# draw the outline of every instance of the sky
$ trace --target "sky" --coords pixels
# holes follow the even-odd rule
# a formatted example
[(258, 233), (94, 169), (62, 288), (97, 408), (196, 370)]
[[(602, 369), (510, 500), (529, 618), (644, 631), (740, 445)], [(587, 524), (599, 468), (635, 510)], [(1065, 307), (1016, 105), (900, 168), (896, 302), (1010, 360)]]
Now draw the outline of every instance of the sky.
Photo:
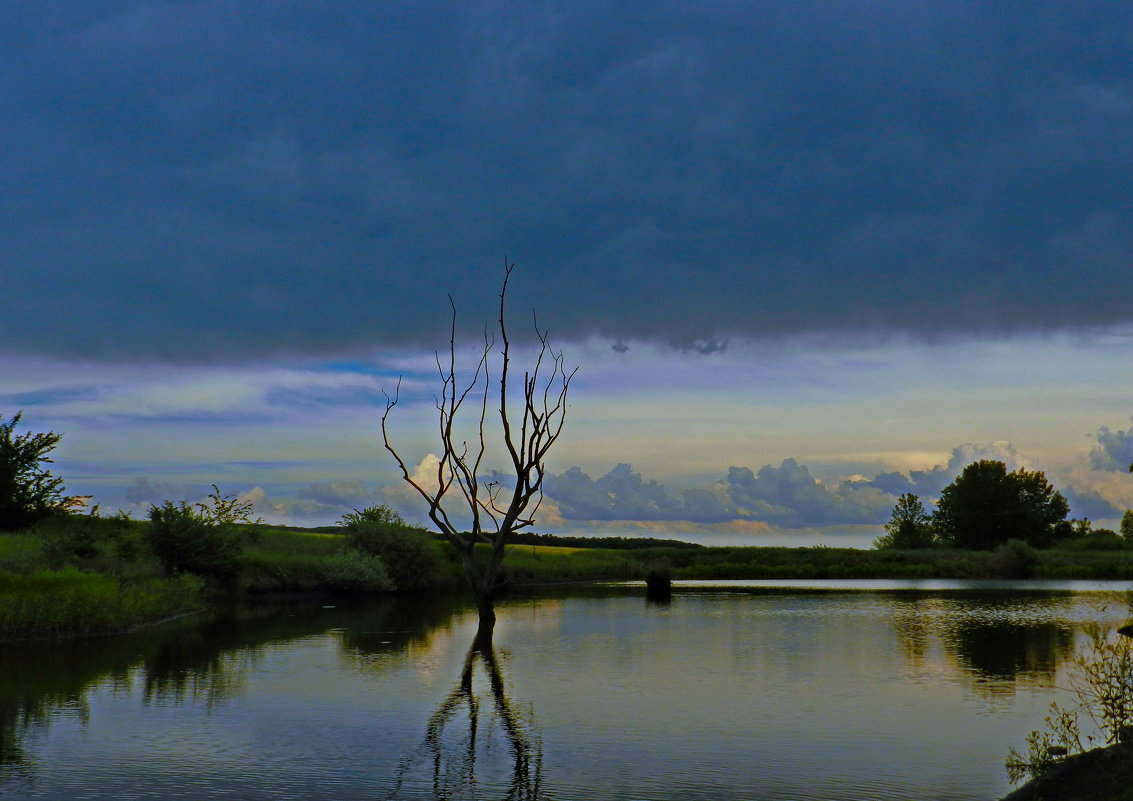
[(22, 427), (63, 433), (53, 469), (72, 491), (143, 518), (152, 502), (203, 499), (212, 484), (251, 500), (265, 520), (299, 525), (330, 524), (352, 509), (387, 502), (415, 521), (424, 517), (379, 438), (386, 393), (403, 384), (391, 431), (412, 469), (435, 455), (436, 349), (447, 350), (453, 302), (460, 365), (472, 367), (509, 261), (508, 320), (521, 357), (529, 357), (535, 318), (577, 372), (564, 435), (550, 455), (540, 530), (643, 534), (750, 543), (870, 540), (902, 491), (932, 499), (971, 459), (992, 458), (1043, 472), (1070, 498), (1073, 516), (1113, 522), (1133, 499), (1133, 100), (1133, 6), (1124, 2), (808, 2), (382, 2), (47, 0), (0, 7), (0, 416), (23, 410)]

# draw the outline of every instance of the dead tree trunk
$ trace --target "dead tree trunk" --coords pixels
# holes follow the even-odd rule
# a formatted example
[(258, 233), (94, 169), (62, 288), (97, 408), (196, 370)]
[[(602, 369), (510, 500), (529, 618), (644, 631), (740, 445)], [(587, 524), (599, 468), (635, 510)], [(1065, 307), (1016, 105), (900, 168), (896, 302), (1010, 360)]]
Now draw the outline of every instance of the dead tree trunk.
[[(523, 393), (516, 398), (512, 380), (512, 348), (505, 319), (505, 301), (508, 282), (514, 266), (505, 259), (498, 318), (499, 350), (494, 336), (485, 333), (484, 346), (471, 378), (462, 383), (456, 369), (456, 308), (450, 296), (452, 319), (447, 362), (437, 353), (441, 391), (436, 400), (440, 451), (435, 480), (427, 483), (416, 479), (390, 439), (388, 424), (391, 413), (399, 402), (400, 380), (393, 396), (388, 396), (381, 422), (384, 446), (394, 456), (404, 478), (428, 504), (428, 515), (442, 535), (457, 548), (479, 613), (480, 627), (489, 632), (495, 623), (494, 599), (500, 583), (506, 542), (511, 533), (532, 525), (541, 499), (546, 455), (561, 434), (565, 420), (569, 385), (578, 367), (567, 373), (562, 353), (551, 348), (547, 332), (535, 327), (538, 345), (531, 366), (523, 372)], [(514, 473), (515, 483), (510, 489), (494, 480), (484, 481), (481, 473), (490, 444), (500, 449)], [(461, 435), (456, 423), (470, 416), (476, 425), (471, 446)], [(489, 432), (489, 398), (498, 392), (498, 431)], [(460, 415), (467, 401), (470, 414)]]

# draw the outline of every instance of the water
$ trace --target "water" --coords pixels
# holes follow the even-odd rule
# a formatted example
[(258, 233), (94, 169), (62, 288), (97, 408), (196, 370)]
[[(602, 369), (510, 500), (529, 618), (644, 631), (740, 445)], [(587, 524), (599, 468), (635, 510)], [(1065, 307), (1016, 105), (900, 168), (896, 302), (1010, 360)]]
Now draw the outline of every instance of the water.
[(613, 586), (515, 597), (501, 604), (493, 643), (476, 643), (476, 616), (466, 605), (446, 599), (388, 599), (352, 607), (294, 606), (178, 623), (141, 635), (0, 651), (0, 799), (425, 799), (442, 798), (593, 799), (995, 799), (1009, 789), (1002, 760), (1042, 719), (1051, 700), (1066, 698), (1066, 664), (1090, 625), (1124, 623), (1124, 608), (1099, 585), (819, 582), (803, 588), (782, 582), (714, 582), (677, 588), (671, 604), (649, 603), (638, 587)]

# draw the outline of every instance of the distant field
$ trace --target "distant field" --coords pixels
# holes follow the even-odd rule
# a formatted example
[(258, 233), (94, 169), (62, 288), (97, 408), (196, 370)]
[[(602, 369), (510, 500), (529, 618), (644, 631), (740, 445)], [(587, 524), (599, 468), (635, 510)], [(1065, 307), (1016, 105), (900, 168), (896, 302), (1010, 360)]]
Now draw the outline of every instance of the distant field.
[(583, 552), (591, 549), (576, 547), (532, 545), (507, 545), (505, 549), (507, 556), (517, 556), (521, 554), (534, 556), (538, 558), (544, 556), (564, 556)]

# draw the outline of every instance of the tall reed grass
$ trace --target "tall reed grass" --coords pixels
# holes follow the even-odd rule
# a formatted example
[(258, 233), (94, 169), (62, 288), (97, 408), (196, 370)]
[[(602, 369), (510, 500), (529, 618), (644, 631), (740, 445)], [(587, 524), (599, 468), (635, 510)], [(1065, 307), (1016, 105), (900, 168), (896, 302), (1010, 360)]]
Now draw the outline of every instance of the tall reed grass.
[(120, 580), (112, 576), (80, 571), (72, 566), (58, 570), (43, 570), (28, 574), (0, 573), (0, 639), (11, 640), (118, 632), (201, 607), (202, 582), (192, 577), (164, 580), (154, 576), (145, 576), (130, 580)]

